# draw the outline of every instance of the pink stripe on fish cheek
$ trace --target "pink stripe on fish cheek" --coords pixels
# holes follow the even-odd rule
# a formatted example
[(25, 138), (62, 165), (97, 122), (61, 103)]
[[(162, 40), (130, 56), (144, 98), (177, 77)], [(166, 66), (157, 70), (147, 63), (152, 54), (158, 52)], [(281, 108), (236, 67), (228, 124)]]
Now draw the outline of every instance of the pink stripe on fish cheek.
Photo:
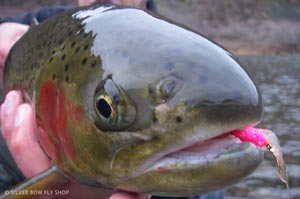
[(47, 153), (53, 161), (59, 162), (63, 161), (65, 156), (73, 161), (76, 157), (76, 153), (73, 141), (67, 125), (68, 119), (68, 112), (67, 107), (72, 107), (66, 98), (64, 91), (62, 87), (57, 94), (57, 84), (53, 81), (49, 81), (42, 84), (37, 108), (39, 135), (40, 142), (42, 146)]
[(76, 156), (75, 149), (73, 142), (70, 136), (70, 132), (69, 132), (67, 124), (68, 120), (67, 115), (67, 104), (65, 94), (63, 89), (61, 88), (58, 95), (58, 108), (57, 121), (56, 132), (61, 142), (63, 149), (66, 153), (66, 154), (70, 159), (74, 160)]
[(45, 83), (41, 86), (41, 90), (40, 95), (37, 101), (37, 107), (36, 109), (37, 115), (38, 135), (40, 143), (42, 147), (46, 152), (49, 157), (53, 160), (57, 162), (60, 160), (59, 143), (52, 137), (56, 137), (55, 131), (56, 105), (56, 85), (54, 81), (50, 81), (47, 83)]

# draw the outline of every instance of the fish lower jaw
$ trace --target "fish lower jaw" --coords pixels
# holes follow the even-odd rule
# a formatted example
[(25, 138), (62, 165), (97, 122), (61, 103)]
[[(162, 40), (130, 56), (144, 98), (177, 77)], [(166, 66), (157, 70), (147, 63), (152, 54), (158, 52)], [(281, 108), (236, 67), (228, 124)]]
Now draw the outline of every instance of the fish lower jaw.
[(237, 148), (243, 143), (237, 138), (233, 136), (226, 136), (222, 135), (208, 140), (198, 142), (193, 144), (192, 145), (179, 150), (168, 154), (164, 156), (157, 161), (149, 168), (148, 168), (146, 172), (153, 171), (181, 170), (198, 167), (199, 165), (203, 165), (207, 164), (217, 158), (220, 154), (228, 152)]

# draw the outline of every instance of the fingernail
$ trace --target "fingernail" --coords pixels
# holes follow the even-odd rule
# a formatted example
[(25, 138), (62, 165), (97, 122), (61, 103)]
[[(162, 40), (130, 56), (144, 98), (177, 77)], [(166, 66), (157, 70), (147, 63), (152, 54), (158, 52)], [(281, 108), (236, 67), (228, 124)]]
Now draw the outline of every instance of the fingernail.
[(20, 106), (17, 111), (17, 112), (15, 120), (14, 126), (17, 127), (22, 123), (25, 118), (25, 117), (28, 113), (29, 111), (28, 107), (24, 106)]
[(6, 114), (10, 114), (14, 108), (14, 107), (16, 103), (16, 98), (15, 94), (10, 93), (6, 96), (5, 101), (3, 105), (4, 110)]

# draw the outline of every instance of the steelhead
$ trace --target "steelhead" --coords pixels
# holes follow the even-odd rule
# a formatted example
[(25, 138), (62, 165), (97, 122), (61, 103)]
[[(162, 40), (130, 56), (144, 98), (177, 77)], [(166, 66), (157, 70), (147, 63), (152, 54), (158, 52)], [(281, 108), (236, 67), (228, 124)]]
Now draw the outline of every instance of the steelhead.
[(260, 122), (263, 112), (262, 98), (258, 90), (246, 72), (230, 53), (193, 30), (166, 19), (138, 9), (111, 5), (72, 9), (56, 16), (39, 25), (32, 27), (15, 45), (7, 58), (4, 75), (4, 87), (6, 92), (12, 89), (22, 90), (26, 99), (30, 99), (34, 104), (38, 129), (37, 136), (40, 144), (53, 163), (53, 169), (46, 172), (59, 172), (68, 178), (88, 185), (115, 190), (121, 190), (171, 196), (181, 196), (202, 194), (226, 187), (239, 181), (254, 171), (263, 158), (262, 153), (253, 143), (240, 141), (236, 136), (225, 136), (229, 132), (254, 126)]

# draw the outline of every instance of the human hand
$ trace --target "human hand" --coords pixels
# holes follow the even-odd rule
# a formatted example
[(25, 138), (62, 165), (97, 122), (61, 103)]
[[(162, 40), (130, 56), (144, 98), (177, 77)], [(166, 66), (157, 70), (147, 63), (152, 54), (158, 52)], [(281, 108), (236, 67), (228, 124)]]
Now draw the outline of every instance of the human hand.
[(2, 78), (2, 73), (5, 61), (8, 54), (11, 48), (18, 39), (28, 30), (29, 26), (17, 23), (10, 22), (7, 22), (0, 24), (0, 74)]
[[(12, 91), (7, 94), (4, 102), (1, 106), (1, 126), (3, 137), (5, 140), (9, 149), (19, 168), (25, 176), (29, 178), (41, 172), (50, 167), (50, 161), (44, 153), (38, 143), (35, 132), (36, 132), (36, 124), (34, 115), (33, 110), (30, 104), (26, 103), (22, 103), (22, 97), (20, 92), (16, 91)], [(39, 162), (39, 164), (32, 164), (32, 162)]]
[[(20, 92), (16, 91), (10, 91), (6, 96), (5, 100), (0, 109), (0, 118), (2, 133), (5, 140), (11, 153), (15, 160), (19, 168), (25, 176), (29, 178), (41, 172), (50, 167), (50, 161), (43, 151), (38, 143), (36, 136), (36, 123), (33, 109), (31, 105), (27, 103), (22, 103), (22, 96)], [(125, 193), (117, 192), (110, 196), (109, 199), (133, 199), (150, 198), (150, 196), (144, 195), (140, 195)], [(37, 162), (40, 164), (32, 164), (32, 162)]]

